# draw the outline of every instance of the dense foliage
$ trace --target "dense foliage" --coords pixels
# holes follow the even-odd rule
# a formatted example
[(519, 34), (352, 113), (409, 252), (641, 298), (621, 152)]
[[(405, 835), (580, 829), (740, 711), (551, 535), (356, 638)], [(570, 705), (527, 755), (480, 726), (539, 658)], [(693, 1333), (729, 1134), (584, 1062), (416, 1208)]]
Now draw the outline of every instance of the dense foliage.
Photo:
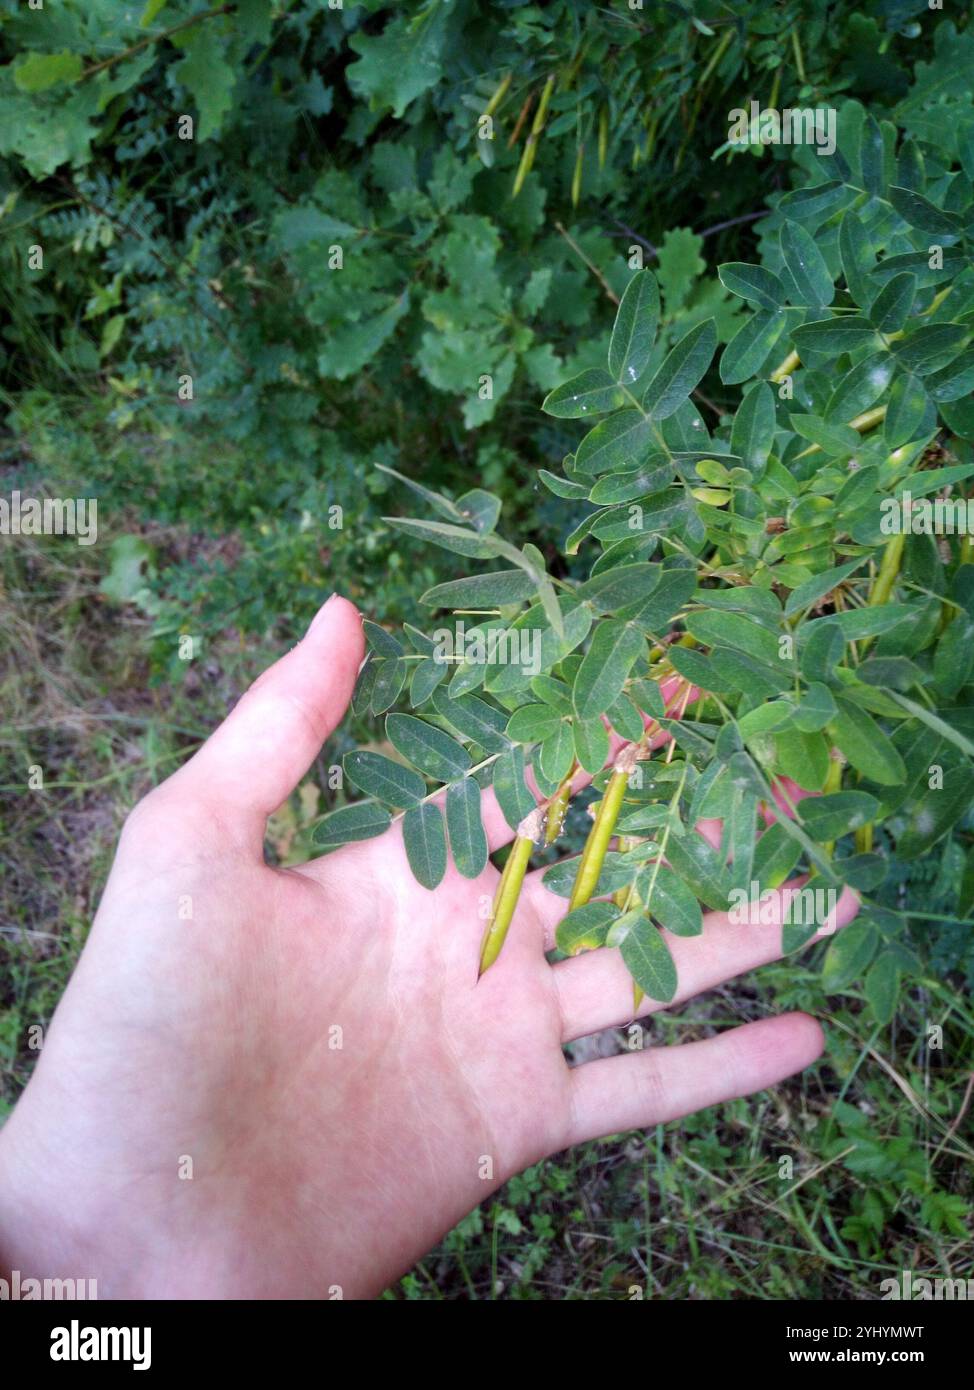
[[(800, 864), (827, 893), (782, 931), (786, 950), (804, 943), (823, 923), (842, 883), (861, 891), (870, 907), (825, 956), (826, 977), (836, 988), (861, 978), (878, 1021), (893, 1017), (901, 971), (917, 967), (889, 881), (891, 849), (900, 863), (922, 857), (960, 827), (946, 860), (962, 915), (971, 907), (974, 862), (963, 833), (974, 791), (970, 682), (974, 673), (974, 573), (963, 486), (973, 473), (974, 281), (969, 242), (974, 231), (974, 126), (969, 94), (946, 104), (935, 82), (937, 122), (919, 100), (902, 112), (900, 130), (848, 102), (840, 113), (838, 146), (817, 177), (780, 198), (762, 227), (762, 262), (722, 265), (721, 282), (749, 306), (719, 362), (721, 382), (744, 387), (740, 404), (711, 434), (691, 397), (708, 370), (719, 339), (713, 319), (700, 320), (671, 347), (657, 340), (661, 295), (652, 271), (637, 270), (623, 295), (605, 359), (550, 392), (543, 408), (556, 418), (600, 418), (546, 484), (557, 495), (594, 504), (565, 542), (570, 557), (592, 540), (602, 549), (584, 582), (554, 585), (535, 546), (518, 549), (497, 534), (500, 500), (478, 489), (454, 501), (419, 488), (442, 519), (395, 524), (462, 556), (511, 562), (513, 567), (433, 587), (423, 603), (494, 614), (446, 652), (413, 627), (406, 648), (378, 627), (358, 697), (378, 716), (395, 703), (409, 675), (410, 702), (434, 718), (389, 714), (386, 736), (411, 769), (371, 752), (345, 758), (349, 779), (378, 800), (333, 812), (318, 832), (325, 846), (380, 833), (400, 807), (411, 864), (429, 888), (444, 876), (449, 843), (459, 871), (475, 878), (488, 859), (476, 781), (491, 782), (517, 839), (485, 941), (484, 965), (496, 958), (531, 848), (543, 838), (522, 774), (529, 759), (555, 834), (578, 767), (604, 791), (582, 859), (552, 868), (545, 881), (569, 900), (557, 941), (566, 952), (618, 944), (640, 990), (664, 1002), (676, 994), (676, 972), (657, 923), (682, 936), (703, 930), (699, 903), (726, 910), (738, 895), (778, 887)], [(692, 830), (700, 817), (722, 820), (722, 842), (713, 848)], [(650, 761), (650, 734), (664, 729), (675, 741), (662, 765)], [(445, 821), (423, 778), (446, 782)], [(609, 772), (610, 728), (626, 743)], [(854, 853), (832, 854), (836, 843), (854, 835)], [(796, 790), (824, 793), (796, 807)], [(758, 839), (761, 814), (774, 822)]]
[[(567, 953), (619, 941), (639, 988), (668, 1000), (676, 983), (660, 925), (677, 935), (699, 932), (701, 911), (804, 870), (822, 890), (855, 883), (867, 904), (855, 924), (820, 949), (820, 980), (796, 956), (733, 988), (735, 1017), (757, 1017), (774, 1002), (829, 1014), (827, 1061), (803, 1082), (531, 1170), (450, 1235), (436, 1265), (403, 1281), (406, 1298), (451, 1280), (458, 1295), (496, 1294), (499, 1267), (512, 1296), (626, 1292), (638, 1246), (673, 1296), (875, 1297), (878, 1276), (904, 1265), (958, 1271), (969, 1258), (970, 1152), (960, 1128), (974, 1025), (956, 983), (971, 982), (974, 553), (963, 534), (886, 534), (883, 521), (972, 491), (974, 47), (965, 14), (916, 0), (766, 0), (357, 3), (322, 0), (0, 0), (0, 384), (5, 482), (99, 498), (103, 545), (83, 552), (22, 544), (0, 550), (4, 791), (21, 793), (25, 765), (58, 769), (43, 798), (5, 797), (0, 1009), (1, 1117), (31, 1072), (28, 1027), (51, 1014), (88, 929), (125, 807), (182, 759), (263, 663), (255, 642), (291, 640), (333, 586), (368, 612), (370, 653), (349, 726), (269, 830), (269, 853), (287, 863), (309, 855), (314, 820), (321, 849), (402, 819), (416, 875), (433, 885), (451, 856), (464, 874), (486, 861), (475, 788), (491, 784), (518, 836), (496, 903), (484, 905), (488, 958), (497, 955), (525, 865), (589, 843), (585, 856), (547, 871), (566, 905), (558, 943)], [(839, 109), (839, 149), (728, 143), (728, 112), (750, 103)], [(654, 1041), (681, 1042), (725, 1024), (729, 994), (655, 1015)], [(476, 644), (516, 639), (523, 663), (483, 664)], [(775, 1166), (784, 1143), (802, 1173), (786, 1191)], [(548, 804), (542, 825), (523, 781), (530, 768)], [(423, 491), (420, 519), (398, 518), (409, 487)], [(698, 816), (724, 820), (714, 844), (692, 832)], [(181, 660), (176, 638), (189, 633), (205, 662)], [(576, 760), (594, 785), (568, 797)], [(791, 948), (815, 926), (788, 927)]]
[[(568, 0), (541, 7), (456, 0), (417, 7), (252, 0), (209, 7), (191, 0), (128, 6), (67, 0), (39, 8), (4, 0), (0, 78), (0, 202), (6, 308), (2, 371), (14, 429), (45, 470), (98, 494), (117, 510), (135, 500), (145, 515), (244, 538), (232, 574), (143, 547), (161, 660), (170, 672), (173, 631), (208, 632), (228, 619), (259, 630), (284, 611), (299, 621), (313, 609), (325, 574), (390, 617), (413, 612), (400, 546), (379, 520), (388, 483), (371, 466), (384, 463), (458, 489), (469, 475), (499, 492), (517, 525), (548, 545), (558, 516), (530, 485), (523, 461), (555, 458), (559, 445), (535, 407), (539, 396), (601, 355), (597, 339), (628, 279), (633, 244), (653, 263), (663, 289), (662, 339), (713, 316), (722, 342), (737, 329), (741, 307), (708, 270), (702, 255), (747, 233), (772, 179), (786, 183), (788, 149), (728, 149), (726, 111), (747, 94), (778, 102), (826, 101), (853, 87), (883, 107), (909, 98), (912, 63), (933, 48), (922, 4), (625, 6), (603, 8)], [(131, 543), (117, 562), (131, 569)]]

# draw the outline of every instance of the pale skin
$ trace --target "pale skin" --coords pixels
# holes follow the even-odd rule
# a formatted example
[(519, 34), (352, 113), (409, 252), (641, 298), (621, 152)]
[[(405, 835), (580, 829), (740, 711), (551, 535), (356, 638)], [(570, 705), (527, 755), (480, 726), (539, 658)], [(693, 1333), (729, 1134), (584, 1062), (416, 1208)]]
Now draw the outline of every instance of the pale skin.
[[(269, 868), (262, 855), (266, 819), (284, 802), (344, 714), (365, 649), (355, 607), (336, 596), (324, 607), (300, 644), (262, 676), (198, 753), (137, 806), (128, 820), (89, 940), (48, 1032), (35, 1073), (0, 1135), (0, 1272), (97, 1279), (99, 1297), (370, 1297), (389, 1285), (508, 1177), (547, 1155), (596, 1136), (651, 1125), (773, 1085), (815, 1061), (824, 1046), (820, 1024), (800, 1013), (765, 1018), (677, 1048), (655, 1047), (570, 1068), (562, 1044), (632, 1018), (632, 984), (617, 952), (608, 949), (552, 965), (544, 957), (565, 904), (530, 874), (500, 960), (478, 981), (483, 900), (492, 898), (499, 873), (490, 865), (472, 882), (451, 871), (433, 894), (412, 879), (398, 829), (292, 869)], [(679, 968), (681, 1001), (778, 956), (780, 933), (775, 927), (735, 926), (711, 912), (701, 938), (669, 940)], [(513, 834), (488, 792), (483, 815), (492, 850)], [(856, 912), (851, 894), (838, 902), (839, 926)]]

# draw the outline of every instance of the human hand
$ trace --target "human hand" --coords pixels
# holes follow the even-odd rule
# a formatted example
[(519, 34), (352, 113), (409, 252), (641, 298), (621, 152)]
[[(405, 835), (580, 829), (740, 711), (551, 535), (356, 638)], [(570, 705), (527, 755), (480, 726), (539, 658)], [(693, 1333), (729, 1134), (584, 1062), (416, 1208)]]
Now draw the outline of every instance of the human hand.
[[(816, 1060), (822, 1031), (811, 1017), (794, 1013), (751, 1023), (706, 1040), (567, 1067), (562, 1044), (632, 1017), (632, 983), (617, 951), (606, 949), (549, 966), (544, 956), (566, 904), (529, 873), (503, 955), (478, 981), (483, 901), (492, 898), (499, 875), (491, 864), (472, 882), (451, 869), (434, 893), (419, 886), (408, 867), (399, 828), (296, 868), (270, 868), (262, 858), (266, 818), (287, 798), (345, 712), (365, 646), (354, 606), (336, 597), (323, 608), (301, 643), (261, 677), (197, 754), (137, 806), (127, 822), (89, 941), (50, 1027), (35, 1074), (0, 1136), (0, 1265), (34, 1274), (97, 1278), (100, 1297), (359, 1297), (377, 1294), (511, 1175), (551, 1153), (595, 1136), (651, 1125), (773, 1084)], [(780, 930), (735, 925), (712, 911), (697, 939), (667, 938), (680, 972), (678, 1002), (779, 955)], [(489, 791), (483, 817), (492, 851), (513, 837)], [(855, 913), (854, 897), (844, 894), (835, 915), (841, 925)]]

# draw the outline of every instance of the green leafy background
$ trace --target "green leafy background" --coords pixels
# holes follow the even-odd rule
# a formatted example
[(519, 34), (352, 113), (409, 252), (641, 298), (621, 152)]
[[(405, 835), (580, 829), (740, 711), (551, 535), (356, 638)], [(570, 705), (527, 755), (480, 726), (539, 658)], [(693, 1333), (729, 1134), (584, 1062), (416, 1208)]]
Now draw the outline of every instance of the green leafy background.
[[(43, 542), (3, 551), (5, 790), (33, 760), (59, 768), (59, 812), (41, 824), (14, 798), (0, 828), (27, 848), (1, 889), (12, 934), (0, 937), (0, 1055), (8, 1104), (29, 1074), (26, 1025), (49, 1014), (78, 951), (124, 805), (176, 765), (268, 654), (294, 637), (333, 586), (367, 611), (371, 652), (352, 721), (271, 832), (281, 860), (374, 832), (404, 811), (416, 876), (438, 882), (449, 854), (472, 875), (486, 856), (464, 771), (486, 759), (514, 820), (525, 814), (524, 759), (552, 789), (575, 757), (597, 770), (605, 715), (629, 739), (650, 652), (671, 628), (688, 636), (667, 667), (713, 693), (675, 726), (679, 756), (626, 803), (620, 830), (665, 847), (672, 872), (609, 856), (604, 891), (637, 884), (669, 932), (697, 931), (696, 897), (715, 907), (747, 872), (779, 882), (798, 864), (860, 883), (870, 905), (848, 933), (721, 996), (656, 1016), (659, 1041), (680, 1041), (768, 1006), (805, 1007), (834, 1019), (820, 1082), (781, 1087), (789, 1150), (813, 1177), (793, 1193), (770, 1172), (782, 1139), (761, 1098), (549, 1162), (510, 1184), (389, 1296), (623, 1297), (633, 1281), (671, 1297), (859, 1296), (899, 1267), (969, 1271), (970, 1155), (959, 1113), (974, 1025), (960, 988), (974, 980), (971, 792), (974, 559), (960, 542), (910, 536), (887, 604), (869, 606), (882, 543), (876, 512), (883, 497), (969, 494), (972, 462), (974, 43), (963, 21), (911, 3), (659, 4), (365, 4), (64, 1), (38, 11), (0, 4), (0, 229), (5, 487), (99, 496), (103, 540), (90, 556)], [(498, 682), (435, 668), (427, 635), (444, 609), (483, 605), (546, 634), (544, 677)], [(727, 147), (727, 112), (755, 98), (769, 105), (832, 105), (839, 110), (839, 148), (831, 160), (806, 147)], [(823, 785), (830, 743), (847, 758), (843, 784), (753, 845), (767, 778)], [(674, 986), (656, 927), (640, 914), (622, 949), (641, 983), (665, 998)], [(563, 926), (564, 949), (599, 946), (621, 914), (597, 911)], [(688, 828), (702, 812), (725, 818), (728, 856), (701, 850)], [(404, 524), (403, 477), (427, 487), (419, 524)], [(419, 800), (452, 777), (444, 827)], [(581, 804), (571, 806), (563, 842), (578, 849), (587, 827)], [(430, 521), (469, 532), (457, 559)], [(791, 397), (768, 379), (794, 349)], [(942, 764), (948, 791), (929, 791), (924, 774)], [(192, 633), (201, 660), (180, 660), (177, 642)], [(943, 1053), (928, 1049), (929, 1023), (946, 1027)], [(889, 1082), (889, 1066), (912, 1087), (916, 1106)], [(547, 84), (544, 126), (530, 135)], [(495, 138), (477, 134), (489, 107)]]

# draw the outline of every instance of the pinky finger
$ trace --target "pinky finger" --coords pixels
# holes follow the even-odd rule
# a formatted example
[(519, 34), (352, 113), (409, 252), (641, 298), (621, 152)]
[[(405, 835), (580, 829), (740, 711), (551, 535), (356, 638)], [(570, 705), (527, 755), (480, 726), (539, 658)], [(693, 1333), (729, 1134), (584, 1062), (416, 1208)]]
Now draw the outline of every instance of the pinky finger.
[(711, 1038), (672, 1047), (651, 1047), (640, 1052), (586, 1063), (571, 1071), (573, 1121), (569, 1144), (672, 1120), (708, 1106), (762, 1090), (807, 1067), (819, 1057), (825, 1043), (820, 1025), (807, 1014), (792, 1013), (743, 1025)]

